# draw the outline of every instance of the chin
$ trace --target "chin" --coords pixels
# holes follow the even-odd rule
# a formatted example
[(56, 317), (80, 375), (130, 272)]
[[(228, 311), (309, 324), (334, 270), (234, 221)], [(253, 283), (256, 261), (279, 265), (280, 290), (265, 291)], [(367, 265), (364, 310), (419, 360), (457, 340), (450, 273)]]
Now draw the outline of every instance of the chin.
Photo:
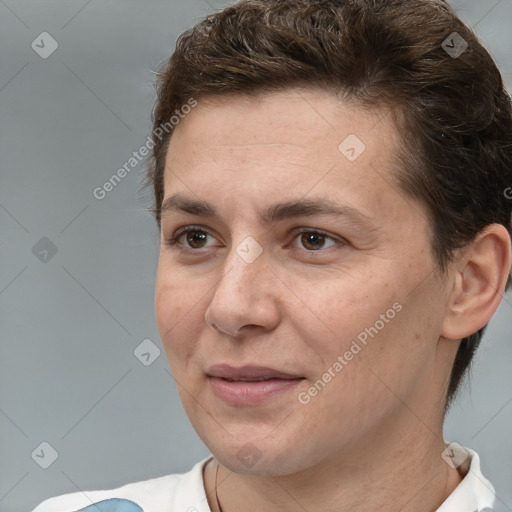
[(268, 432), (263, 435), (241, 435), (237, 437), (232, 437), (227, 434), (221, 438), (208, 435), (200, 437), (217, 460), (225, 467), (231, 471), (239, 474), (276, 477), (297, 473), (307, 469), (321, 462), (323, 456), (312, 446), (308, 449), (304, 444), (304, 439), (292, 440), (293, 436), (288, 437), (268, 438)]

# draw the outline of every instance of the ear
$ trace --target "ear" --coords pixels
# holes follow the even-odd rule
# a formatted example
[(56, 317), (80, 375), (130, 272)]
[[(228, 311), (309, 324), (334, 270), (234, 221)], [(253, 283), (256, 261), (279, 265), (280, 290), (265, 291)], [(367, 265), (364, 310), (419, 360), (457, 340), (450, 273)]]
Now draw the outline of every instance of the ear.
[(446, 312), (442, 327), (441, 335), (447, 339), (458, 340), (466, 337), (476, 332), (488, 323), (500, 304), (511, 268), (512, 256), (511, 238), (506, 228), (499, 224), (492, 224), (485, 227), (470, 244), (461, 251), (461, 255), (452, 263), (453, 271), (453, 278)]

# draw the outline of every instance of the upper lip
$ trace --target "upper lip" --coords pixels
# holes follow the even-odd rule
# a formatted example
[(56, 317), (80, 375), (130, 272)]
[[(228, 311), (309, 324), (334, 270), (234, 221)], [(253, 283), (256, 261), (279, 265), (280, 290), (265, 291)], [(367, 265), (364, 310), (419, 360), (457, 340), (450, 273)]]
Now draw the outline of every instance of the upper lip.
[(295, 374), (290, 374), (267, 367), (259, 366), (251, 366), (235, 367), (225, 364), (213, 365), (208, 369), (207, 374), (210, 377), (214, 377), (232, 380), (249, 380), (272, 379), (281, 379), (290, 380), (303, 378), (302, 376)]

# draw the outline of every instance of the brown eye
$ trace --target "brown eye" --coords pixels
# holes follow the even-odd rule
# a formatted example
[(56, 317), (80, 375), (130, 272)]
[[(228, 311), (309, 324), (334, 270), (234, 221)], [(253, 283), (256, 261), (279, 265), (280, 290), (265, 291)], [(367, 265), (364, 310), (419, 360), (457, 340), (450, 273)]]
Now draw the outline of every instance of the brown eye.
[(166, 245), (175, 247), (183, 250), (187, 250), (191, 251), (206, 248), (213, 246), (218, 245), (216, 238), (208, 232), (200, 227), (189, 226), (178, 230), (173, 235), (173, 236), (165, 241)]
[(301, 242), (305, 248), (313, 250), (317, 250), (321, 248), (325, 242), (325, 238), (323, 235), (316, 233), (303, 233), (301, 236)]
[(338, 243), (334, 238), (324, 233), (313, 230), (304, 231), (298, 235), (297, 239), (300, 240), (300, 245), (309, 251), (318, 251), (332, 246)]
[(207, 232), (196, 230), (191, 230), (184, 234), (187, 243), (191, 248), (196, 249), (203, 248), (208, 236)]

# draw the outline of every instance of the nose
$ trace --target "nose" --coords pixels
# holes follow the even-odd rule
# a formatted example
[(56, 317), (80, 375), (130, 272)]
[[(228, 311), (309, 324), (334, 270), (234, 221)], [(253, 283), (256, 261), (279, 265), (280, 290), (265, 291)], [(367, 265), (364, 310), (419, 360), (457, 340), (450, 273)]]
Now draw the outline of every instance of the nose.
[(234, 246), (221, 269), (223, 273), (214, 289), (210, 302), (205, 313), (205, 322), (219, 332), (235, 338), (239, 337), (251, 330), (271, 331), (277, 326), (280, 320), (280, 313), (277, 282), (274, 274), (267, 265), (264, 251), (255, 261), (247, 262), (237, 251)]

